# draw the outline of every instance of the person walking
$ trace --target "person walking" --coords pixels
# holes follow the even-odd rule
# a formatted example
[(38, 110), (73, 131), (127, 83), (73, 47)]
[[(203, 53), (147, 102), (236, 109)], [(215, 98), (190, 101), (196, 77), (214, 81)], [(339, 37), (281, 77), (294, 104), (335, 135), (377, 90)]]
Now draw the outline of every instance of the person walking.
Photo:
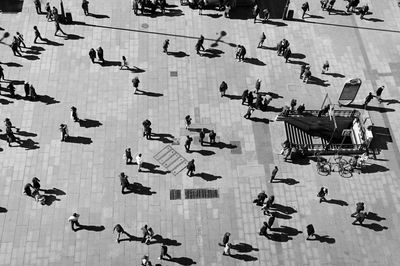
[(60, 124), (60, 128), (59, 129), (61, 133), (61, 141), (67, 141), (67, 139), (69, 136), (68, 132), (68, 128), (67, 125), (63, 124)]
[(104, 57), (104, 52), (102, 48), (103, 47), (98, 47), (97, 51), (97, 55), (99, 60), (99, 62), (103, 64), (105, 62)]
[(270, 229), (271, 231), (274, 222), (275, 220), (275, 216), (271, 216), (268, 220), (268, 224), (267, 225), (268, 229)]
[(243, 62), (245, 58), (246, 53), (246, 49), (242, 44), (239, 54), (239, 62), (241, 61)]
[(34, 43), (38, 43), (37, 42), (38, 37), (41, 41), (45, 41), (44, 40), (41, 35), (37, 27), (38, 26), (35, 26), (33, 27), (34, 31), (35, 38), (34, 39)]
[(376, 91), (376, 96), (375, 96), (380, 104), (382, 102), (381, 95), (385, 87), (384, 85), (382, 86), (380, 86)]
[(302, 7), (303, 15), (302, 13), (302, 18), (304, 21), (304, 17), (306, 13), (306, 12), (310, 10), (309, 5), (309, 4), (310, 3), (306, 2), (304, 4), (303, 2), (301, 9)]
[(59, 30), (62, 34), (63, 34), (67, 36), (67, 34), (62, 30), (58, 21), (56, 20), (54, 21), (55, 25), (55, 31), (54, 36), (58, 36), (57, 34)]
[(168, 254), (168, 247), (165, 245), (161, 245), (161, 249), (159, 258), (157, 259), (162, 260), (166, 259), (163, 257), (167, 257), (169, 261), (170, 260), (173, 258)]
[(191, 119), (190, 115), (187, 115), (185, 118), (185, 128), (188, 129), (189, 129), (191, 124), (192, 118)]
[(216, 132), (215, 134), (214, 130), (211, 130), (209, 134), (210, 144), (211, 145), (215, 144), (216, 142), (215, 143), (216, 137)]
[(93, 64), (94, 62), (95, 64), (96, 52), (92, 47), (89, 52), (89, 56)]
[(149, 245), (151, 240), (152, 240), (155, 234), (154, 233), (153, 229), (150, 227), (148, 229), (148, 233), (146, 237), (145, 244)]
[(266, 195), (265, 190), (261, 191), (257, 196), (257, 199), (256, 199), (252, 202), (259, 206), (263, 206), (264, 204), (265, 199), (267, 199), (267, 193)]
[(128, 180), (128, 176), (126, 176), (124, 172), (121, 172), (119, 176), (120, 180), (121, 188), (121, 193), (124, 194), (125, 194), (125, 191), (123, 190), (127, 189), (130, 190), (130, 184)]
[(273, 183), (274, 180), (278, 171), (278, 168), (279, 167), (275, 166), (271, 174), (270, 183)]
[(40, 0), (34, 0), (34, 3), (37, 14), (40, 14), (38, 15), (42, 14), (41, 5), (41, 4)]
[(37, 190), (40, 190), (40, 181), (37, 177), (33, 177), (32, 180), (32, 187)]
[(359, 9), (360, 17), (361, 20), (365, 18), (364, 17), (367, 13), (368, 15), (369, 9), (369, 7), (367, 3), (366, 5), (365, 5)]
[(196, 53), (201, 56), (203, 55), (201, 53), (200, 55), (200, 50), (204, 51), (205, 50), (203, 44), (205, 39), (203, 35), (201, 35), (197, 42), (195, 47), (196, 49)]
[(302, 64), (301, 66), (300, 73), (300, 79), (303, 79), (303, 76), (305, 72), (306, 68), (306, 64)]
[(29, 86), (29, 95), (31, 100), (35, 100), (39, 97), (38, 96), (36, 93), (35, 89), (32, 84)]
[(261, 84), (261, 80), (259, 79), (257, 79), (255, 85), (255, 93), (258, 94), (259, 93)]
[(303, 82), (308, 83), (309, 80), (312, 74), (310, 70), (310, 66), (309, 65), (305, 67)]
[(16, 56), (20, 56), (21, 57), (22, 55), (19, 50), (18, 42), (14, 39), (10, 46), (12, 50), (14, 55)]
[(265, 203), (264, 203), (262, 208), (260, 209), (263, 211), (264, 215), (266, 215), (270, 216), (272, 214), (268, 211), (271, 209), (274, 202), (274, 195), (271, 195)]
[(246, 88), (246, 90), (244, 90), (241, 97), (242, 101), (242, 105), (245, 105), (243, 104), (247, 101), (249, 93), (249, 92)]
[(325, 197), (328, 193), (328, 189), (325, 187), (321, 187), (320, 191), (318, 192), (317, 197), (321, 198), (320, 199), (319, 202), (321, 203), (323, 201), (327, 202), (325, 201), (327, 201)]
[[(72, 216), (69, 217), (68, 221), (69, 221), (71, 225), (71, 229), (74, 231), (78, 231), (76, 230), (81, 227), (81, 225), (80, 225), (78, 220), (79, 220), (80, 215), (76, 213), (73, 213)], [(78, 227), (78, 228), (74, 228), (77, 227)]]
[(186, 150), (186, 152), (190, 152), (191, 141), (192, 143), (193, 139), (194, 138), (191, 138), (188, 134), (187, 137), (187, 138), (185, 142), (184, 146)]
[(329, 68), (330, 66), (328, 60), (326, 60), (322, 67), (322, 71), (321, 74), (325, 74), (328, 70), (329, 72)]
[(4, 74), (4, 70), (2, 66), (0, 64), (0, 80), (3, 80), (4, 81), (5, 79), (4, 76), (5, 78)]
[(32, 185), (29, 183), (27, 183), (24, 187), (23, 193), (26, 195), (31, 197), (32, 195), (32, 190), (31, 192)]
[(360, 225), (362, 225), (364, 220), (365, 220), (367, 215), (366, 212), (362, 211), (358, 213), (355, 217), (356, 218), (354, 222), (351, 224), (356, 225), (357, 221), (359, 224)]
[(205, 130), (203, 127), (199, 133), (199, 138), (201, 146), (204, 146)]
[(21, 46), (24, 46), (22, 47), (26, 48), (26, 46), (24, 42), (24, 39), (22, 34), (18, 32), (16, 32), (16, 36), (18, 41), (18, 44), (21, 50)]
[(130, 238), (129, 233), (128, 235), (120, 224), (116, 224), (114, 228), (113, 229), (113, 234), (116, 230), (117, 234), (117, 237), (116, 242), (119, 243), (120, 243), (120, 236), (121, 234), (125, 234), (128, 238)]
[(46, 14), (46, 18), (48, 22), (51, 21), (52, 21), (52, 11), (50, 5), (50, 4), (48, 1), (45, 6)]
[(227, 88), (228, 90), (228, 86), (226, 82), (224, 81), (223, 80), (221, 84), (220, 85), (219, 90), (222, 98), (223, 96), (224, 98)]
[(83, 0), (81, 6), (84, 12), (85, 16), (88, 16), (89, 14), (89, 9), (88, 4), (89, 6), (89, 1), (85, 0)]
[(257, 48), (262, 48), (263, 46), (264, 41), (266, 40), (266, 36), (264, 32), (262, 32), (259, 43), (258, 44)]
[(120, 70), (122, 70), (124, 68), (129, 69), (129, 65), (125, 56), (122, 56), (122, 60)]
[(138, 172), (141, 172), (142, 163), (143, 163), (142, 155), (140, 152), (136, 157), (136, 162), (138, 166)]
[(30, 86), (28, 82), (25, 82), (24, 85), (25, 98), (28, 98), (29, 96), (29, 90)]
[(263, 236), (267, 236), (268, 234), (267, 235), (268, 224), (267, 222), (263, 222), (263, 224), (261, 228), (260, 227), (259, 235)]
[(356, 210), (352, 215), (351, 213), (351, 217), (355, 217), (365, 209), (364, 202), (359, 202), (357, 203), (356, 204)]
[(148, 233), (148, 227), (146, 223), (141, 229), (143, 237), (141, 242), (144, 243), (145, 243)]
[(252, 91), (248, 92), (247, 101), (248, 102), (248, 106), (251, 106), (252, 108), (253, 104), (254, 96), (252, 92), (250, 92)]
[(71, 109), (71, 117), (74, 122), (79, 122), (80, 120), (78, 117), (77, 112), (77, 108), (74, 106), (72, 106)]
[(148, 127), (145, 127), (144, 130), (144, 134), (147, 140), (150, 140), (151, 139), (152, 129), (149, 125)]
[(284, 59), (285, 57), (285, 63), (286, 63), (288, 62), (290, 57), (292, 53), (290, 47), (288, 47), (284, 50), (283, 55)]
[(372, 93), (373, 92), (369, 92), (369, 93), (365, 99), (365, 101), (363, 105), (364, 108), (368, 107), (367, 106), (373, 98), (374, 97)]
[(223, 237), (222, 241), (223, 242), (218, 244), (221, 246), (225, 246), (228, 242), (229, 244), (229, 239), (231, 234), (228, 232), (226, 232)]
[(309, 224), (309, 226), (308, 224), (306, 228), (307, 232), (307, 236), (306, 240), (309, 240), (311, 236), (312, 237), (315, 237), (315, 230), (312, 224)]
[(134, 88), (134, 94), (138, 93), (136, 92), (139, 91), (138, 87), (140, 82), (139, 78), (137, 76), (132, 79), (132, 83)]
[(132, 158), (131, 148), (127, 148), (125, 151), (124, 155), (125, 159), (127, 165), (132, 163), (133, 157)]
[(257, 17), (259, 15), (260, 11), (260, 9), (258, 5), (256, 3), (253, 8), (254, 24), (256, 23)]
[(163, 52), (167, 54), (168, 56), (168, 48), (170, 40), (168, 39), (166, 39), (163, 44)]
[(53, 6), (52, 12), (53, 20), (56, 22), (60, 22), (60, 19), (57, 8)]
[(249, 106), (247, 111), (245, 115), (244, 114), (244, 118), (249, 119), (251, 118), (251, 116), (255, 109), (251, 106)]
[(195, 168), (194, 159), (192, 159), (192, 160), (188, 162), (187, 167), (187, 176), (191, 177), (191, 175), (192, 177), (195, 171)]
[(329, 16), (330, 14), (333, 9), (334, 3), (335, 5), (336, 0), (330, 0), (328, 5), (327, 8)]

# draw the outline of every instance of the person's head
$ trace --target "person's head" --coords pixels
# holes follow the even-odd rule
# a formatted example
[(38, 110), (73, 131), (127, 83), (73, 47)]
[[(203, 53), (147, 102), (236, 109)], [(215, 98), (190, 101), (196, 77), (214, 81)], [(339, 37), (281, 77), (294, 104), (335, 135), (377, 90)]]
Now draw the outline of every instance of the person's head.
[(143, 155), (141, 153), (137, 155), (140, 157)]
[(3, 121), (8, 122), (11, 120), (9, 118), (4, 118), (6, 119)]
[(20, 35), (20, 33), (18, 32), (15, 33), (18, 35)]
[(36, 30), (37, 30), (37, 26), (34, 26), (33, 29)]
[(74, 218), (75, 217), (79, 217), (79, 214), (75, 213), (73, 213)]
[(228, 232), (225, 233), (226, 236), (230, 236), (231, 234)]
[(129, 148), (125, 149), (130, 152), (132, 150)]
[(120, 175), (121, 176), (123, 177), (124, 175), (125, 177), (125, 173), (123, 172), (121, 172)]
[(275, 165), (275, 169), (278, 169), (277, 165), (276, 167)]
[(125, 56), (122, 56), (123, 61), (127, 61), (126, 60)]

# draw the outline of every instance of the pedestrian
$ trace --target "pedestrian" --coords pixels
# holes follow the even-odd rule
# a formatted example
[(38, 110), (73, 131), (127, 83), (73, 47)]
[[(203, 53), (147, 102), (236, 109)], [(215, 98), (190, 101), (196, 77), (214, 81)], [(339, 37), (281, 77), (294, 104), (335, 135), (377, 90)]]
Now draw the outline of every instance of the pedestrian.
[(303, 82), (308, 83), (308, 82), (311, 77), (312, 73), (311, 73), (309, 65), (307, 66), (306, 66), (304, 74)]
[(330, 14), (333, 9), (334, 3), (335, 5), (336, 0), (330, 0), (328, 5), (327, 8), (329, 16)]
[(120, 70), (122, 70), (124, 68), (129, 69), (129, 66), (125, 56), (122, 56), (122, 60)]
[(285, 57), (285, 63), (286, 63), (288, 62), (290, 57), (292, 53), (290, 48), (288, 47), (284, 50), (283, 55), (284, 59)]
[(148, 229), (148, 233), (146, 237), (145, 244), (149, 245), (151, 240), (152, 240), (155, 234), (154, 233), (153, 229), (150, 227)]
[(231, 6), (229, 3), (226, 5), (226, 7), (224, 11), (224, 17), (226, 18), (230, 18), (230, 14)]
[(127, 189), (130, 190), (130, 184), (128, 180), (128, 176), (126, 176), (124, 172), (121, 172), (119, 176), (120, 180), (121, 188), (121, 193), (124, 194), (125, 194), (125, 191), (123, 190)]
[(270, 183), (273, 183), (274, 180), (278, 171), (278, 167), (276, 166), (275, 166), (272, 172), (270, 180)]
[(4, 74), (4, 70), (2, 66), (0, 66), (0, 81), (2, 78), (3, 82), (5, 79), (4, 76), (5, 78)]
[(104, 57), (104, 52), (102, 48), (103, 47), (98, 47), (97, 51), (97, 55), (100, 63), (104, 63), (105, 62)]
[(14, 126), (13, 127), (11, 120), (9, 118), (5, 118), (4, 122), (5, 122), (6, 129), (8, 129), (12, 130), (12, 128), (15, 128), (17, 133), (18, 131), (19, 133), (19, 128), (18, 128)]
[(251, 106), (250, 105), (245, 115), (244, 114), (244, 118), (249, 119), (250, 119), (251, 116), (254, 111), (254, 108)]
[(14, 38), (14, 40), (11, 44), (10, 46), (12, 50), (14, 55), (17, 56), (22, 56), (22, 55), (18, 49), (19, 48), (18, 43)]
[(264, 18), (262, 22), (265, 23), (267, 23), (269, 19), (270, 15), (270, 12), (268, 8), (266, 8), (263, 10), (263, 14)]
[(260, 88), (261, 84), (261, 80), (259, 79), (257, 79), (255, 85), (255, 93), (257, 93), (258, 95)]
[(128, 235), (120, 224), (116, 224), (114, 228), (113, 229), (113, 234), (116, 231), (118, 235), (117, 236), (116, 242), (119, 243), (120, 243), (120, 236), (121, 234), (125, 234), (128, 238), (130, 237), (129, 234)]
[(34, 0), (35, 7), (37, 14), (42, 14), (41, 8), (41, 4), (40, 0)]
[(57, 34), (59, 30), (62, 34), (67, 35), (61, 28), (59, 23), (57, 20), (54, 21), (55, 25), (55, 31), (54, 36), (58, 36)]
[(292, 111), (296, 110), (295, 109), (296, 104), (297, 106), (297, 100), (296, 99), (292, 99), (290, 104), (291, 110)]
[(374, 97), (372, 93), (373, 92), (369, 92), (369, 93), (365, 99), (364, 105), (363, 103), (364, 108), (366, 108), (369, 103), (373, 98)]
[(71, 108), (71, 117), (74, 122), (79, 122), (80, 120), (78, 117), (77, 112), (77, 108), (73, 106)]
[(369, 10), (369, 6), (367, 4), (365, 5), (362, 7), (361, 7), (359, 11), (360, 15), (360, 19), (364, 19), (364, 17), (367, 13), (368, 15)]
[(169, 41), (170, 43), (169, 39), (166, 39), (163, 44), (163, 52), (167, 54), (168, 56), (168, 51)]
[(152, 265), (149, 259), (148, 255), (144, 255), (141, 261), (141, 265), (144, 266), (152, 266)]
[(165, 245), (161, 245), (160, 257), (157, 259), (161, 260), (164, 260), (164, 257), (167, 257), (169, 261), (170, 260), (173, 258), (168, 254), (168, 247)]
[(239, 59), (240, 57), (242, 46), (243, 45), (238, 44), (236, 48), (235, 59), (238, 59), (239, 62), (241, 60)]
[(203, 127), (199, 133), (199, 138), (201, 146), (203, 146), (204, 142), (205, 134), (205, 130)]
[(263, 206), (264, 202), (267, 197), (267, 195), (264, 190), (262, 191), (257, 195), (257, 199), (256, 199), (252, 202), (259, 206)]
[(192, 118), (191, 119), (190, 115), (187, 115), (185, 118), (185, 128), (188, 129), (189, 129), (189, 128), (191, 124)]
[(265, 111), (267, 107), (272, 100), (272, 97), (268, 95), (266, 95), (263, 102), (263, 107)]
[(300, 79), (304, 78), (303, 77), (304, 72), (305, 73), (306, 68), (306, 64), (302, 64), (301, 66), (300, 75)]
[(35, 189), (40, 190), (40, 181), (37, 177), (33, 177), (32, 180), (32, 187)]
[(51, 21), (52, 19), (52, 13), (51, 9), (50, 4), (48, 1), (45, 6), (46, 13), (46, 17), (47, 21)]
[(356, 218), (354, 222), (351, 224), (356, 225), (357, 221), (359, 224), (359, 225), (363, 225), (362, 224), (365, 219), (367, 215), (366, 212), (362, 211), (358, 213), (355, 217)]
[(26, 46), (24, 42), (24, 39), (22, 34), (18, 32), (16, 32), (18, 43), (18, 44), (21, 50), (21, 46), (24, 46), (22, 47), (26, 48)]
[(258, 5), (256, 3), (253, 8), (254, 23), (256, 23), (257, 17), (259, 15), (260, 11), (260, 9)]
[(29, 86), (29, 95), (31, 100), (37, 100), (38, 96), (36, 93), (35, 89), (32, 84)]
[(351, 217), (356, 217), (360, 212), (364, 211), (365, 208), (364, 203), (365, 202), (360, 202), (356, 203), (356, 210), (352, 215), (351, 213)]
[(200, 15), (202, 15), (202, 11), (204, 8), (204, 4), (205, 6), (204, 0), (199, 0), (198, 4), (199, 14)]
[(302, 115), (305, 110), (305, 104), (304, 103), (300, 105), (297, 107), (297, 113), (300, 115)]
[(226, 255), (231, 256), (231, 249), (232, 245), (231, 243), (227, 243), (224, 248), (223, 255)]
[(228, 86), (226, 82), (224, 81), (223, 80), (221, 84), (220, 85), (219, 90), (222, 98), (223, 96), (224, 98), (227, 88), (228, 90)]
[(262, 96), (261, 94), (257, 94), (257, 96), (255, 104), (255, 109), (261, 110), (262, 106)]
[(33, 196), (36, 202), (40, 202), (42, 206), (43, 204), (44, 206), (46, 199), (46, 197), (44, 195), (40, 194), (39, 190), (35, 189), (33, 189), (32, 194), (32, 198)]
[(10, 94), (10, 97), (13, 98), (16, 96), (15, 93), (16, 90), (13, 84), (13, 81), (10, 81), (7, 87), (8, 90)]
[(323, 201), (327, 201), (325, 197), (328, 193), (328, 189), (325, 187), (321, 187), (320, 191), (318, 192), (317, 197), (321, 198), (320, 199), (319, 202), (321, 203)]
[(140, 152), (136, 157), (136, 162), (138, 166), (138, 172), (141, 172), (142, 163), (143, 163), (142, 155)]
[(262, 32), (259, 43), (258, 44), (257, 48), (262, 48), (263, 46), (263, 44), (266, 38), (266, 36), (264, 32)]
[(148, 233), (148, 229), (147, 225), (148, 224), (144, 225), (141, 229), (143, 236), (142, 241), (140, 242), (145, 243)]
[(96, 52), (92, 47), (89, 52), (89, 56), (93, 64), (94, 62), (95, 64)]
[(322, 67), (322, 71), (321, 74), (325, 74), (328, 70), (329, 72), (329, 66), (330, 66), (328, 61), (326, 60)]
[(61, 133), (61, 141), (67, 141), (67, 139), (69, 136), (68, 132), (68, 128), (66, 124), (60, 124), (60, 128), (59, 129)]
[(268, 211), (271, 209), (274, 202), (274, 195), (271, 195), (265, 203), (264, 203), (262, 208), (260, 209), (263, 211), (264, 215), (266, 215), (270, 216), (272, 214)]
[(151, 125), (151, 121), (150, 121), (147, 119), (142, 122), (143, 128), (143, 137), (147, 136), (146, 135), (146, 128), (150, 127)]
[(190, 152), (191, 141), (192, 143), (193, 139), (194, 138), (191, 138), (188, 134), (187, 137), (187, 138), (185, 142), (184, 146), (186, 150), (186, 152)]
[(267, 236), (268, 223), (267, 222), (263, 222), (263, 224), (261, 228), (260, 227), (259, 235)]
[(53, 18), (55, 22), (60, 22), (60, 21), (57, 8), (53, 6), (52, 13)]
[(248, 92), (247, 100), (248, 104), (248, 106), (252, 106), (251, 107), (253, 106), (253, 102), (254, 98), (253, 94), (250, 90), (250, 92)]
[(244, 104), (247, 100), (249, 91), (247, 89), (243, 91), (241, 99), (242, 99), (242, 105), (244, 105)]
[(88, 4), (89, 6), (89, 1), (85, 0), (83, 0), (82, 3), (82, 5), (81, 6), (84, 12), (85, 16), (88, 16), (89, 14), (89, 9)]
[(132, 79), (132, 83), (134, 88), (134, 94), (138, 93), (136, 92), (139, 91), (138, 87), (140, 82), (139, 78), (137, 76)]
[(375, 96), (378, 100), (379, 104), (380, 103), (382, 102), (381, 95), (385, 87), (384, 85), (382, 86), (380, 86), (376, 91), (376, 96)]
[(275, 216), (271, 216), (268, 220), (268, 224), (267, 225), (268, 229), (270, 229), (271, 231), (274, 222), (275, 220)]
[(216, 132), (215, 134), (214, 130), (211, 130), (209, 134), (210, 144), (210, 145), (215, 144), (216, 136)]
[(222, 241), (223, 242), (218, 244), (221, 246), (225, 246), (228, 242), (229, 244), (229, 239), (231, 234), (228, 232), (226, 232), (223, 237)]
[(189, 177), (193, 176), (194, 172), (195, 172), (195, 168), (194, 159), (192, 159), (192, 160), (188, 162), (187, 167), (187, 174)]
[(24, 84), (25, 98), (28, 98), (29, 96), (29, 90), (30, 86), (28, 82), (25, 82)]
[(22, 192), (26, 195), (31, 197), (32, 196), (32, 192), (31, 189), (32, 185), (29, 183), (27, 183), (24, 187), (24, 191)]
[(11, 147), (11, 143), (16, 142), (20, 145), (22, 144), (22, 141), (14, 135), (14, 134), (11, 129), (12, 128), (7, 128), (6, 131), (6, 139), (8, 143), (8, 146)]
[(148, 127), (145, 127), (144, 130), (144, 134), (146, 138), (147, 139), (149, 139), (147, 140), (151, 139), (151, 135), (152, 129), (149, 125)]
[(139, 6), (138, 4), (138, 0), (132, 0), (132, 10), (134, 10), (134, 14), (137, 15), (138, 15)]
[(198, 51), (202, 50), (203, 51), (205, 50), (203, 45), (204, 41), (204, 39), (205, 39), (203, 35), (201, 35), (197, 42), (195, 47), (196, 49), (197, 54), (201, 56), (203, 55)]
[(302, 7), (303, 12), (302, 17), (303, 20), (304, 18), (304, 17), (306, 13), (306, 12), (310, 10), (309, 8), (309, 4), (310, 3), (306, 2), (304, 4), (303, 2), (301, 9)]
[(307, 232), (307, 238), (305, 239), (309, 240), (310, 237), (315, 237), (315, 230), (312, 224), (309, 224), (309, 226), (308, 224), (306, 228)]
[(124, 155), (125, 155), (124, 157), (127, 165), (132, 163), (133, 157), (132, 158), (131, 148), (127, 148), (125, 151)]
[(324, 10), (325, 10), (328, 4), (328, 0), (320, 0), (321, 5), (321, 9)]
[(240, 50), (239, 57), (239, 61), (244, 61), (246, 53), (246, 48), (242, 45), (241, 49)]
[(77, 228), (75, 228), (75, 226), (78, 227), (78, 228), (82, 226), (80, 225), (78, 220), (79, 220), (80, 215), (76, 213), (73, 213), (72, 216), (69, 217), (68, 221), (69, 221), (71, 225), (71, 229), (74, 231), (77, 231)]

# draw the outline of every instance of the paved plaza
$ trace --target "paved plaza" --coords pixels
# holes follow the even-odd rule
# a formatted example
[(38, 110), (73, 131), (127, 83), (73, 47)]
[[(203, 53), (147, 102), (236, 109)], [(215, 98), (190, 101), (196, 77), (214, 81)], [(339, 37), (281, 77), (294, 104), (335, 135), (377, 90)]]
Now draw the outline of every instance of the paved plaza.
[[(61, 26), (69, 38), (54, 37), (54, 24), (35, 12), (33, 1), (25, 0), (21, 13), (0, 13), (0, 35), (10, 32), (0, 45), (0, 61), (7, 81), (1, 81), (0, 119), (9, 118), (21, 131), (17, 134), (25, 143), (8, 147), (5, 137), (5, 125), (0, 128), (0, 265), (139, 265), (143, 255), (148, 254), (153, 264), (217, 266), (224, 265), (350, 265), (400, 265), (400, 180), (400, 133), (400, 9), (395, 0), (368, 1), (371, 13), (361, 20), (358, 15), (331, 14), (321, 10), (319, 1), (310, 1), (310, 16), (301, 21), (301, 1), (293, 0), (289, 9), (294, 9), (294, 20), (273, 20), (268, 23), (254, 23), (252, 18), (225, 18), (222, 11), (204, 10), (203, 15), (176, 0), (168, 0), (167, 15), (134, 16), (129, 0), (94, 0), (89, 3), (90, 16), (84, 16), (80, 1), (64, 1), (65, 10), (72, 13), (74, 24)], [(279, 153), (285, 137), (284, 123), (274, 120), (281, 108), (294, 98), (308, 109), (319, 109), (326, 94), (336, 102), (346, 80), (358, 76), (363, 82), (354, 104), (359, 111), (366, 95), (385, 84), (382, 104), (374, 98), (367, 109), (380, 133), (375, 135), (382, 148), (375, 161), (370, 159), (363, 173), (345, 179), (335, 172), (327, 176), (318, 175), (315, 161), (310, 159), (298, 164), (286, 162)], [(243, 119), (248, 107), (241, 104), (240, 96), (245, 89), (253, 90), (257, 77), (262, 80), (261, 91), (273, 94), (272, 111), (254, 111), (252, 120)], [(258, 235), (262, 224), (269, 219), (253, 201), (261, 190), (275, 197), (278, 208), (271, 238)], [(37, 176), (50, 199), (44, 206), (22, 193), (24, 185)], [(27, 81), (35, 87), (39, 100), (31, 101), (22, 97), (11, 98), (6, 88), (10, 80), (16, 81), (16, 94), (24, 95), (23, 81)], [(356, 202), (365, 202), (367, 212), (376, 213), (361, 226), (352, 225)], [(23, 49), (23, 57), (15, 57), (8, 45), (17, 31), (23, 34), (28, 49)], [(197, 128), (215, 129), (218, 146), (200, 145)], [(134, 156), (143, 153), (143, 172), (138, 172), (136, 164), (126, 165), (123, 157), (126, 147), (131, 147)], [(282, 38), (289, 40), (292, 53), (291, 62), (287, 62), (273, 50)], [(186, 199), (188, 189), (218, 190), (218, 198)], [(309, 63), (318, 82), (307, 84), (299, 80), (300, 66), (304, 62)], [(131, 182), (142, 188), (122, 195), (119, 175), (123, 171)], [(159, 236), (149, 245), (141, 243), (141, 229), (146, 223)], [(220, 243), (225, 232), (231, 232), (232, 256), (223, 256)], [(91, 63), (87, 52), (102, 46), (106, 64)], [(81, 215), (79, 221), (87, 230), (72, 232), (68, 219), (75, 211)], [(118, 243), (113, 228), (119, 222), (132, 237)], [(154, 137), (149, 141), (142, 136), (142, 121), (151, 120)], [(195, 159), (196, 175), (188, 178), (185, 167), (177, 164)], [(237, 44), (243, 44), (247, 50), (245, 63), (234, 59)], [(196, 56), (195, 45), (201, 34), (205, 37), (205, 56)], [(59, 127), (63, 123), (68, 125), (71, 141), (61, 143)], [(319, 203), (317, 194), (321, 186), (329, 187), (328, 203)], [(51, 42), (34, 44), (33, 25)], [(158, 260), (161, 244), (167, 245), (172, 261)], [(308, 224), (313, 224), (320, 239), (306, 241)], [(186, 153), (183, 145), (187, 135), (193, 136), (192, 153)], [(70, 106), (76, 106), (81, 123), (74, 123), (70, 117)], [(277, 177), (285, 182), (268, 183), (275, 164), (279, 169)], [(131, 79), (139, 76), (141, 93), (134, 94)], [(220, 97), (219, 87), (223, 79), (228, 84), (227, 97)], [(321, 68), (324, 61), (329, 60), (331, 75), (321, 75)], [(131, 70), (120, 70), (121, 56), (127, 57)], [(161, 52), (164, 39), (170, 39), (169, 54)], [(185, 129), (185, 115), (193, 117), (191, 131)], [(256, 48), (262, 31), (266, 34), (264, 48)], [(336, 10), (345, 10), (346, 1), (338, 0), (335, 5)], [(181, 190), (180, 199), (171, 199), (171, 190)], [(50, 5), (59, 7), (59, 1), (52, 0)]]

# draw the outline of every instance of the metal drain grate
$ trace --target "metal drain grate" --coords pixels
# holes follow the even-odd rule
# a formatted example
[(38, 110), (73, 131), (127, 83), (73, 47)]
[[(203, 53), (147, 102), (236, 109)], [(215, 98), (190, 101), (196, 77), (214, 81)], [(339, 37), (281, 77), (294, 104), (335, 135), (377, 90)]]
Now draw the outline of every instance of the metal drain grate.
[(181, 190), (175, 189), (171, 189), (170, 192), (170, 200), (177, 200), (181, 199)]
[(219, 193), (217, 189), (185, 189), (185, 199), (202, 199), (215, 198), (219, 198)]
[(170, 71), (170, 77), (177, 77), (178, 76), (178, 72), (176, 71)]

